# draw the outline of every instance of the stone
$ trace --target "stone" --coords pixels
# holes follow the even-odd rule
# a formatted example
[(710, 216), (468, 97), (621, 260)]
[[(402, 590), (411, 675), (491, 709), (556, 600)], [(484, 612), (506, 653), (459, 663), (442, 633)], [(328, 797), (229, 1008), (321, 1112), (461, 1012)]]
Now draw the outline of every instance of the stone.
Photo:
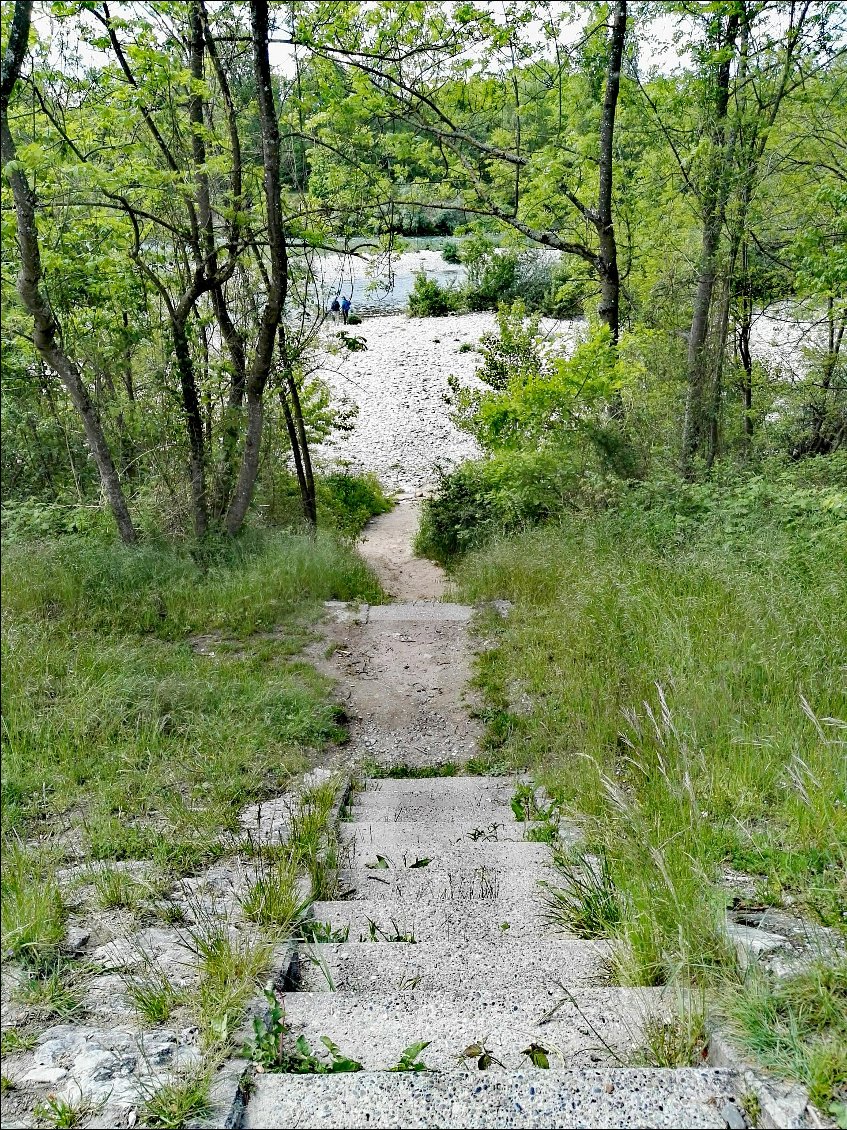
[(737, 1107), (732, 1103), (726, 1103), (720, 1109), (720, 1114), (729, 1130), (746, 1130), (747, 1123), (744, 1117)]
[(59, 1082), (67, 1076), (68, 1072), (65, 1068), (57, 1067), (37, 1066), (22, 1077), (22, 1082), (29, 1083), (54, 1084)]
[(83, 952), (87, 946), (91, 938), (91, 931), (82, 927), (69, 926), (66, 931), (63, 946), (71, 954), (77, 955)]

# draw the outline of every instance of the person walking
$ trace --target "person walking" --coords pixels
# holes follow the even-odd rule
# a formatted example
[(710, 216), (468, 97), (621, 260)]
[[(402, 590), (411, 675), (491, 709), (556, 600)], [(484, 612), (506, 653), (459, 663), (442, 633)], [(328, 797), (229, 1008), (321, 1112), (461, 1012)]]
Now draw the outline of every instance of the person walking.
[(341, 301), (341, 309), (343, 321), (345, 325), (349, 322), (348, 321), (351, 305), (351, 298), (344, 296)]
[(340, 310), (341, 309), (338, 296), (336, 295), (330, 307), (330, 314), (333, 321), (337, 321)]

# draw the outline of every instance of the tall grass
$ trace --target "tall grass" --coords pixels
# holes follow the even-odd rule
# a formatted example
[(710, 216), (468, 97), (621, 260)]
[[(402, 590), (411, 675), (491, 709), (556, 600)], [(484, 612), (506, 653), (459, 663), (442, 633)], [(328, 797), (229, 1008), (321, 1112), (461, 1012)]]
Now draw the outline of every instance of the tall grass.
[[(517, 605), (505, 621), (493, 615), (485, 630), (496, 633), (499, 646), (480, 656), (478, 680), (486, 690), (490, 743), (506, 765), (532, 767), (559, 801), (582, 821), (590, 844), (602, 849), (625, 909), (617, 932), (624, 942), (620, 979), (650, 983), (670, 979), (682, 968), (698, 979), (726, 975), (735, 965), (721, 931), (727, 895), (718, 882), (724, 864), (759, 876), (762, 895), (778, 903), (788, 893), (828, 925), (844, 927), (847, 917), (843, 877), (847, 854), (847, 764), (844, 753), (847, 574), (839, 526), (812, 534), (750, 514), (730, 537), (724, 529), (664, 541), (650, 518), (631, 512), (599, 514), (502, 541), (466, 557), (457, 570), (464, 600), (511, 599)], [(529, 711), (510, 709), (522, 694), (533, 704)]]
[[(220, 850), (220, 834), (236, 828), (239, 807), (284, 789), (292, 774), (306, 767), (313, 751), (342, 736), (327, 681), (293, 656), (307, 637), (309, 624), (324, 598), (380, 600), (379, 585), (362, 560), (333, 538), (268, 532), (218, 550), (199, 563), (189, 553), (163, 545), (134, 548), (77, 539), (41, 544), (14, 544), (3, 554), (3, 811), (5, 831), (43, 829), (64, 813), (79, 823), (90, 855), (97, 859), (149, 857), (188, 870)], [(206, 634), (201, 649), (191, 645), (192, 634)]]

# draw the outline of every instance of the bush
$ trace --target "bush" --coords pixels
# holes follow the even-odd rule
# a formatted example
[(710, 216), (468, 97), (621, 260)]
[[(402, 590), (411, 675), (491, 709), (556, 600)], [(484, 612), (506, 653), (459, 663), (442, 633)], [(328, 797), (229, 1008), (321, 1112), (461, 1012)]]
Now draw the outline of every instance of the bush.
[(456, 241), (449, 240), (442, 245), (441, 251), (443, 260), (450, 264), (457, 264), (461, 263), (460, 248)]
[(376, 476), (372, 474), (351, 474), (344, 471), (320, 476), (316, 482), (319, 520), (324, 522), (328, 521), (340, 532), (350, 536), (357, 536), (371, 518), (391, 510), (393, 503), (385, 494)]
[(449, 287), (442, 287), (434, 280), (429, 279), (423, 271), (416, 275), (413, 290), (409, 297), (408, 312), (411, 317), (437, 317), (456, 312), (462, 308), (462, 294), (459, 290)]
[(442, 475), (436, 495), (424, 503), (420, 528), (416, 542), (416, 552), (446, 564), (471, 549), (482, 545), (497, 535), (542, 523), (584, 503), (592, 488), (581, 467), (574, 464), (572, 454), (558, 449), (546, 448), (539, 451), (516, 451), (500, 452), (486, 459), (466, 462), (450, 473)]

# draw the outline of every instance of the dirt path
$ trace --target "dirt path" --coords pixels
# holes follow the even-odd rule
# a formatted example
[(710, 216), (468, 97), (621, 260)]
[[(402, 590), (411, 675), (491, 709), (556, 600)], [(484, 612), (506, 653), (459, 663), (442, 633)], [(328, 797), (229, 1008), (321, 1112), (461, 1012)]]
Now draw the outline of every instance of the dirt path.
[(366, 535), (360, 547), (360, 552), (376, 572), (383, 586), (393, 599), (399, 601), (442, 600), (450, 587), (443, 570), (433, 562), (414, 556), (413, 544), (420, 517), (421, 498), (409, 496), (400, 499), (392, 511), (375, 519), (368, 525)]
[(420, 499), (402, 498), (395, 509), (369, 523), (361, 551), (395, 601), (387, 605), (354, 607), (341, 603), (329, 605), (324, 641), (310, 649), (309, 658), (337, 682), (350, 722), (350, 740), (341, 757), (346, 764), (370, 763), (418, 765), (466, 761), (476, 753), (480, 725), (469, 714), (464, 692), (470, 680), (472, 651), (467, 634), (473, 609), (439, 599), (449, 595), (449, 585), (440, 567), (414, 556), (412, 544), (418, 521)]

